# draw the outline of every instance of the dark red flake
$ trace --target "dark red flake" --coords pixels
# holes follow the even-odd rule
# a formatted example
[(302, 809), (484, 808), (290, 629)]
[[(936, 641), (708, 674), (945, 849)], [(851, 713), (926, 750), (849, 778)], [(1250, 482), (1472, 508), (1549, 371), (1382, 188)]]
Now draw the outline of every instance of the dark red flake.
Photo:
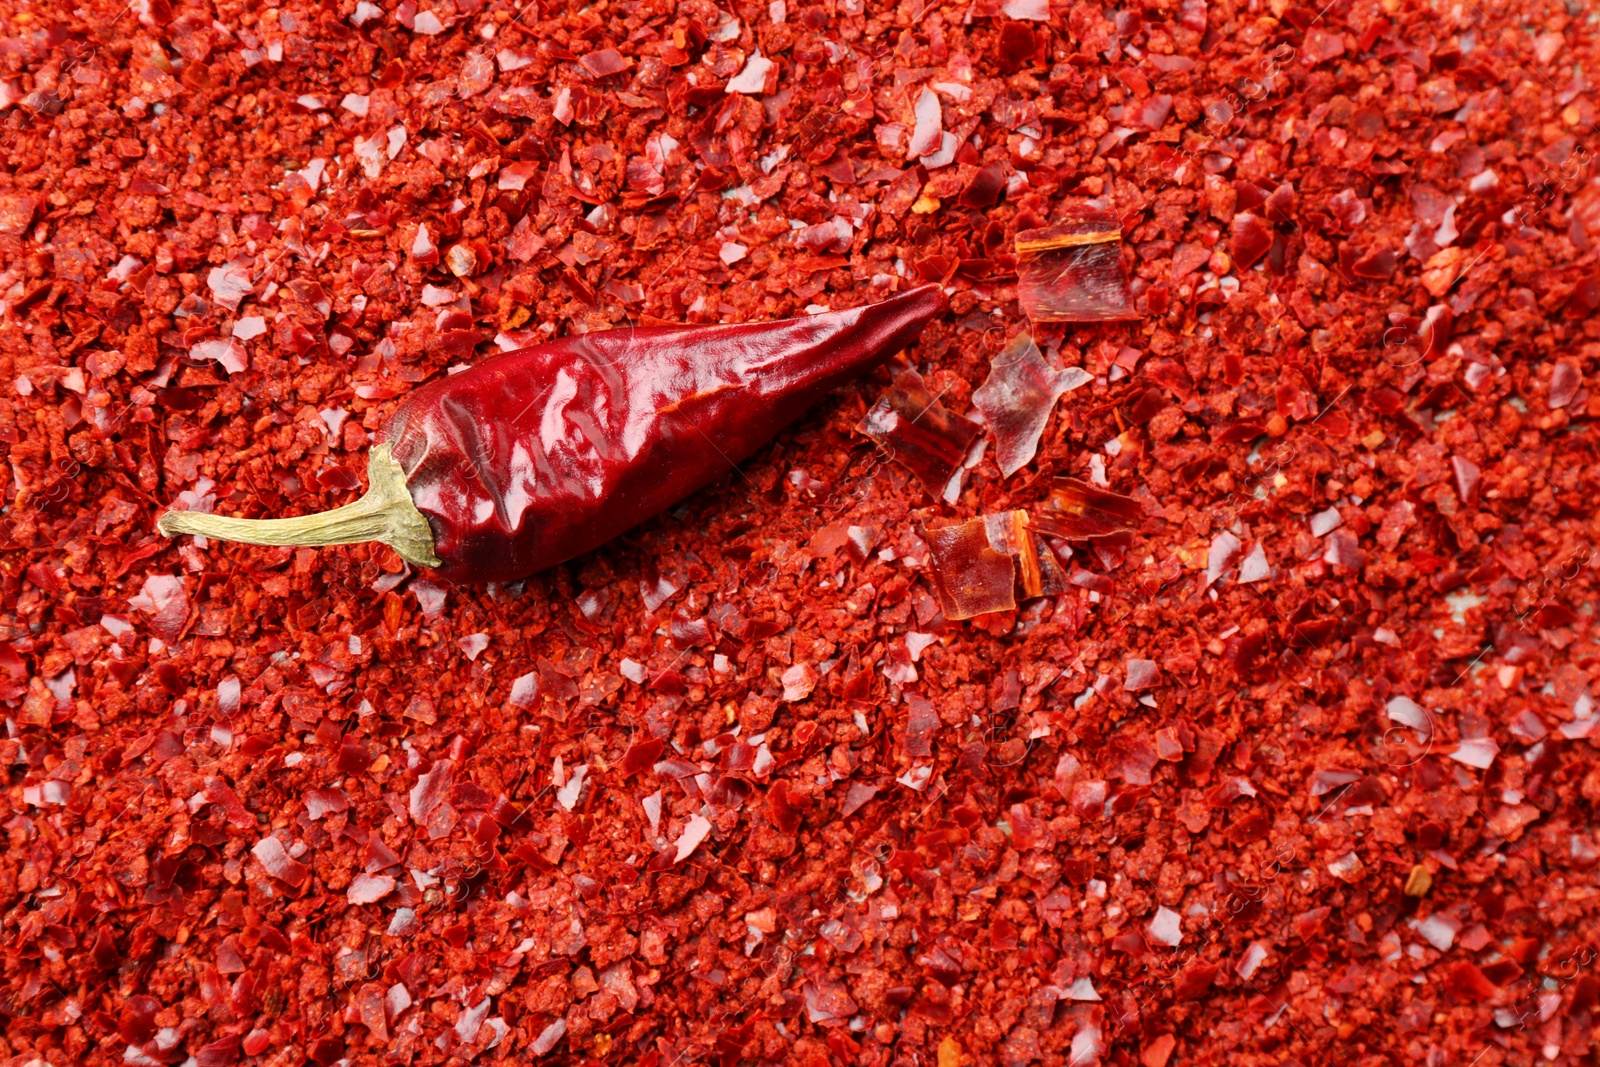
[(1230, 250), (1237, 269), (1245, 270), (1255, 265), (1272, 245), (1273, 239), (1272, 233), (1261, 219), (1252, 214), (1240, 213), (1233, 218)]
[(894, 384), (877, 401), (857, 428), (871, 438), (892, 457), (913, 472), (932, 498), (941, 498), (948, 483), (965, 457), (967, 448), (980, 432), (979, 425), (946, 410), (936, 397), (929, 393), (921, 377), (913, 368), (902, 367), (894, 374)]

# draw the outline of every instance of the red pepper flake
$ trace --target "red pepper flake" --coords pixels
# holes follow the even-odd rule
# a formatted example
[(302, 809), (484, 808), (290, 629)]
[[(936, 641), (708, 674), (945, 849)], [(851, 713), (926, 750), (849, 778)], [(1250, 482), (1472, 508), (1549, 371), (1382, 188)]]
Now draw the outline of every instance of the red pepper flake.
[(1049, 508), (1032, 519), (1033, 527), (1044, 535), (1072, 540), (1105, 539), (1131, 530), (1142, 518), (1143, 509), (1137, 500), (1105, 490), (1071, 477), (1061, 477), (1053, 484), (1049, 499)]
[(968, 448), (982, 430), (976, 423), (949, 412), (927, 388), (921, 376), (911, 367), (901, 367), (894, 374), (892, 386), (881, 395), (856, 428), (915, 475), (932, 498), (940, 499), (966, 456)]
[(973, 403), (982, 413), (996, 440), (997, 456), (1002, 475), (1008, 477), (1033, 459), (1052, 410), (1060, 396), (1094, 380), (1083, 368), (1074, 367), (1058, 371), (1045, 362), (1031, 336), (1023, 333), (1012, 340), (992, 359), (989, 377), (973, 394)]
[(270, 836), (260, 840), (252, 849), (252, 853), (269, 875), (293, 886), (298, 886), (304, 883), (309, 876), (308, 869), (291, 857), (278, 839)]
[(1273, 234), (1264, 221), (1252, 213), (1242, 212), (1234, 216), (1231, 226), (1232, 232), (1230, 250), (1235, 269), (1241, 271), (1251, 269), (1273, 245)]
[(1018, 298), (1025, 314), (1035, 322), (1101, 322), (1138, 318), (1126, 266), (1122, 256), (1122, 226), (1113, 214), (1093, 209), (1073, 209), (1065, 220), (1048, 227), (1019, 231), (1013, 243), (1018, 260)]
[(583, 71), (592, 78), (599, 79), (627, 70), (627, 61), (616, 49), (607, 48), (590, 52), (581, 56), (578, 61)]
[(1551, 374), (1547, 403), (1552, 410), (1565, 408), (1572, 403), (1582, 383), (1582, 376), (1576, 364), (1569, 360), (1561, 360), (1556, 362)]
[(932, 559), (935, 584), (946, 618), (957, 621), (983, 614), (1015, 609), (1019, 600), (1058, 593), (1066, 583), (1053, 554), (1039, 545), (1026, 512), (1018, 510), (976, 518), (960, 523), (930, 526), (924, 533)]
[(841, 809), (841, 817), (847, 817), (853, 814), (875, 797), (878, 791), (878, 787), (870, 783), (862, 782), (852, 782), (848, 788)]

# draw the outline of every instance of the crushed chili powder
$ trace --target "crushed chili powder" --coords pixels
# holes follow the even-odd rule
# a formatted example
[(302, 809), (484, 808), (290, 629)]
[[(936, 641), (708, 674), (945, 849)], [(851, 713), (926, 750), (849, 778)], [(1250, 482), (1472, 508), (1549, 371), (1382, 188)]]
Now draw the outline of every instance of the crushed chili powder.
[[(1121, 8), (1027, 0), (960, 5), (600, 2), (584, 7), (467, 0), (242, 4), (0, 4), (0, 443), (11, 479), (0, 532), (5, 853), (0, 856), (0, 1050), (8, 1063), (677, 1062), (918, 1063), (1577, 1063), (1592, 1059), (1600, 999), (1593, 545), (1600, 340), (1593, 29), (1580, 6), (1174, 2)], [(399, 395), (499, 347), (632, 323), (749, 321), (871, 301), (926, 280), (946, 285), (953, 309), (909, 355), (933, 397), (960, 416), (1022, 318), (1015, 238), (1091, 212), (1115, 215), (1137, 321), (1037, 325), (1032, 336), (1048, 364), (1094, 377), (1059, 401), (1031, 462), (1008, 478), (980, 452), (947, 505), (854, 430), (890, 378), (858, 382), (722, 482), (600, 551), (515, 586), (442, 587), (367, 545), (318, 551), (168, 543), (151, 526), (167, 504), (274, 515), (335, 507), (360, 493), (359, 458)], [(1068, 589), (956, 623), (943, 618), (920, 528), (1026, 511), (1065, 570)]]

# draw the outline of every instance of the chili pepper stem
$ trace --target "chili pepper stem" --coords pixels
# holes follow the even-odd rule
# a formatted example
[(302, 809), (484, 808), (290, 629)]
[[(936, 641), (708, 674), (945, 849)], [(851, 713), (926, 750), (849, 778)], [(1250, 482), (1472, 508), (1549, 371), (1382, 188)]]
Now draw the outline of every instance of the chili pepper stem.
[(376, 541), (389, 545), (406, 561), (416, 566), (439, 567), (442, 561), (436, 556), (432, 528), (411, 499), (404, 470), (391, 456), (389, 444), (381, 444), (370, 450), (368, 468), (369, 490), (353, 503), (326, 512), (276, 519), (244, 519), (197, 512), (169, 511), (158, 520), (158, 531), (167, 536), (186, 534), (259, 545), (280, 546), (321, 546)]

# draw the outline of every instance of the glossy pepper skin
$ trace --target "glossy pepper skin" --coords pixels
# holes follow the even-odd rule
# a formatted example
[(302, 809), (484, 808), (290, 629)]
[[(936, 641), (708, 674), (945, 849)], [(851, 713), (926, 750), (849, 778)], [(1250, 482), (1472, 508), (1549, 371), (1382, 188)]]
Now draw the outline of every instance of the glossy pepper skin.
[(945, 307), (938, 287), (926, 285), (871, 306), (756, 324), (621, 329), (572, 337), (504, 354), (419, 389), (401, 403), (379, 437), (405, 472), (407, 489), (432, 531), (441, 577), (461, 581), (504, 581), (522, 578), (598, 546), (725, 474), (837, 385), (915, 342), (924, 325)]

